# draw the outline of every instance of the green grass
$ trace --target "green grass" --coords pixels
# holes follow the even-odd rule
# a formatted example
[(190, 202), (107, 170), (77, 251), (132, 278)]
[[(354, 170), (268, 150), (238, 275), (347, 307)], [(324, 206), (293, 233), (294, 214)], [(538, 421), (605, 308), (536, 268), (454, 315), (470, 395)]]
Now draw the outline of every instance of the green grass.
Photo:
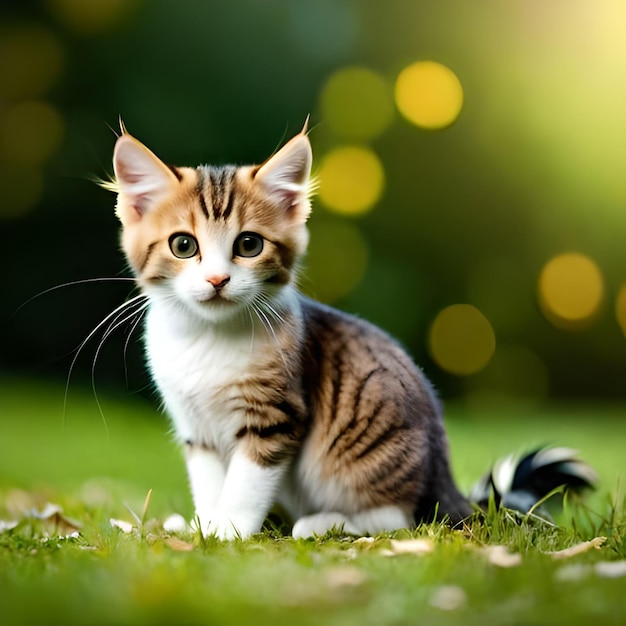
[[(106, 428), (91, 392), (72, 391), (63, 417), (63, 390), (53, 385), (5, 379), (0, 382), (0, 520), (20, 519), (18, 527), (0, 534), (0, 623), (5, 624), (305, 624), (553, 624), (622, 623), (626, 612), (626, 578), (604, 578), (597, 563), (626, 560), (626, 515), (618, 483), (625, 470), (626, 414), (624, 407), (546, 408), (535, 414), (494, 413), (477, 418), (461, 407), (450, 408), (447, 420), (455, 471), (461, 486), (468, 488), (497, 456), (547, 442), (573, 446), (599, 471), (600, 489), (582, 505), (570, 501), (554, 526), (535, 517), (515, 518), (506, 512), (492, 510), (471, 520), (462, 531), (433, 524), (376, 538), (371, 544), (337, 536), (295, 541), (273, 528), (245, 542), (222, 543), (190, 534), (178, 537), (183, 543), (173, 543), (160, 524), (172, 512), (192, 515), (181, 455), (169, 437), (167, 420), (141, 399), (101, 397)], [(79, 537), (60, 540), (52, 523), (25, 516), (22, 511), (48, 502), (60, 504), (65, 514), (81, 523)], [(602, 546), (566, 560), (556, 560), (544, 552), (566, 548), (599, 535), (608, 537)], [(427, 538), (434, 549), (428, 554), (390, 555), (392, 539)], [(506, 568), (490, 562), (487, 546), (500, 545), (521, 556), (521, 564)], [(110, 517), (134, 521), (129, 506), (140, 518), (148, 490), (153, 489), (142, 524), (130, 535), (110, 526)]]

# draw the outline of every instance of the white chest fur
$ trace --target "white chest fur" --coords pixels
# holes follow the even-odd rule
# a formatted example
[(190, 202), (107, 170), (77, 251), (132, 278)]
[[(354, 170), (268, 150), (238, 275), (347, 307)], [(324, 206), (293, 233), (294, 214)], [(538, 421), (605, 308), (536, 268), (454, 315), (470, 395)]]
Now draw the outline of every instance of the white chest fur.
[(251, 329), (232, 329), (189, 318), (179, 310), (159, 302), (150, 305), (146, 325), (146, 348), (150, 369), (161, 394), (167, 411), (173, 422), (177, 437), (182, 441), (189, 441), (215, 448), (225, 458), (230, 457), (235, 440), (235, 435), (243, 424), (243, 409), (238, 402), (233, 391), (235, 383), (253, 369), (255, 351), (262, 348), (262, 338), (254, 335)]

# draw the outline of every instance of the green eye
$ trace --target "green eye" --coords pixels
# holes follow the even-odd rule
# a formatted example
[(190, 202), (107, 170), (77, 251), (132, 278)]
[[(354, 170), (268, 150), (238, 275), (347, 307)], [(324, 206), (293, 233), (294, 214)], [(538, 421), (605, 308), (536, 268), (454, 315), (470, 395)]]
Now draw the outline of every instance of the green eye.
[(264, 245), (263, 237), (256, 233), (250, 232), (242, 232), (237, 238), (233, 246), (233, 252), (234, 256), (244, 257), (249, 258), (258, 256), (262, 252)]
[(169, 246), (173, 254), (178, 258), (185, 259), (190, 258), (196, 255), (198, 251), (198, 244), (196, 239), (191, 235), (183, 233), (176, 233), (169, 238)]

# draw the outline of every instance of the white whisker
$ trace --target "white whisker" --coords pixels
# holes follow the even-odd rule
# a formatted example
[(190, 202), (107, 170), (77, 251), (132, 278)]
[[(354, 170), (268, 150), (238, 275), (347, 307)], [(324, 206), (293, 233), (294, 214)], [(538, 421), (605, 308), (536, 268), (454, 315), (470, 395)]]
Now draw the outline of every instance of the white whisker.
[(11, 317), (15, 316), (20, 310), (36, 299), (42, 296), (62, 288), (78, 285), (102, 282), (136, 282), (135, 278), (127, 277), (101, 277), (99, 278), (94, 278), (72, 281), (51, 287), (40, 292), (30, 297), (24, 302), (12, 313)]
[(271, 335), (276, 348), (280, 356), (286, 371), (289, 371), (289, 365), (281, 346), (270, 319), (268, 312), (264, 310), (262, 300), (257, 302), (252, 302), (251, 305), (257, 316), (262, 323)]
[[(141, 300), (146, 298), (144, 294), (140, 294), (127, 301), (117, 307), (102, 320), (98, 323), (81, 343), (78, 347), (70, 365), (64, 393), (63, 411), (63, 415), (66, 415), (70, 381), (76, 363), (82, 351), (87, 344), (102, 327), (109, 322), (114, 325), (119, 320), (119, 316), (125, 314), (128, 308), (131, 308)], [(95, 398), (98, 405), (106, 429), (106, 421), (102, 413), (97, 397)]]
[(250, 350), (250, 354), (253, 354), (254, 348), (255, 330), (255, 326), (254, 319), (252, 313), (252, 306), (249, 304), (245, 304), (244, 310), (248, 315), (251, 325), (251, 337)]
[(286, 323), (285, 319), (280, 315), (272, 305), (268, 297), (264, 294), (259, 294), (258, 299), (261, 304), (269, 314), (270, 314), (277, 320), (283, 323)]
[(143, 308), (140, 308), (136, 314), (136, 318), (129, 330), (126, 340), (124, 344), (123, 355), (124, 371), (126, 384), (128, 389), (128, 376), (127, 357), (127, 353), (130, 340), (137, 327), (141, 321), (144, 317), (148, 307), (149, 303), (147, 300)]
[[(142, 313), (146, 309), (148, 305), (147, 301), (142, 302), (135, 300), (119, 312), (111, 321), (107, 329), (102, 336), (94, 354), (91, 371), (91, 383), (94, 396), (100, 415), (106, 428), (106, 420), (97, 393), (96, 389), (95, 372), (96, 364), (102, 348), (107, 339), (121, 326), (137, 315)], [(137, 318), (141, 320), (141, 315)]]

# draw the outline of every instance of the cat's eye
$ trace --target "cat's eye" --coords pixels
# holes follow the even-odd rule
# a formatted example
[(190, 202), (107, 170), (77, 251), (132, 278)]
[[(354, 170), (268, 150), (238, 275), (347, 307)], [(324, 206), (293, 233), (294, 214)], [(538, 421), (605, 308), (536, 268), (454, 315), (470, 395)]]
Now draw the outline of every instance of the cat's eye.
[(243, 232), (236, 239), (233, 246), (233, 252), (234, 256), (244, 257), (249, 258), (258, 256), (262, 252), (264, 245), (263, 237), (256, 233), (250, 232)]
[(183, 233), (176, 233), (169, 238), (169, 246), (173, 254), (178, 258), (185, 259), (190, 258), (196, 255), (198, 251), (198, 244), (196, 239), (191, 235)]

